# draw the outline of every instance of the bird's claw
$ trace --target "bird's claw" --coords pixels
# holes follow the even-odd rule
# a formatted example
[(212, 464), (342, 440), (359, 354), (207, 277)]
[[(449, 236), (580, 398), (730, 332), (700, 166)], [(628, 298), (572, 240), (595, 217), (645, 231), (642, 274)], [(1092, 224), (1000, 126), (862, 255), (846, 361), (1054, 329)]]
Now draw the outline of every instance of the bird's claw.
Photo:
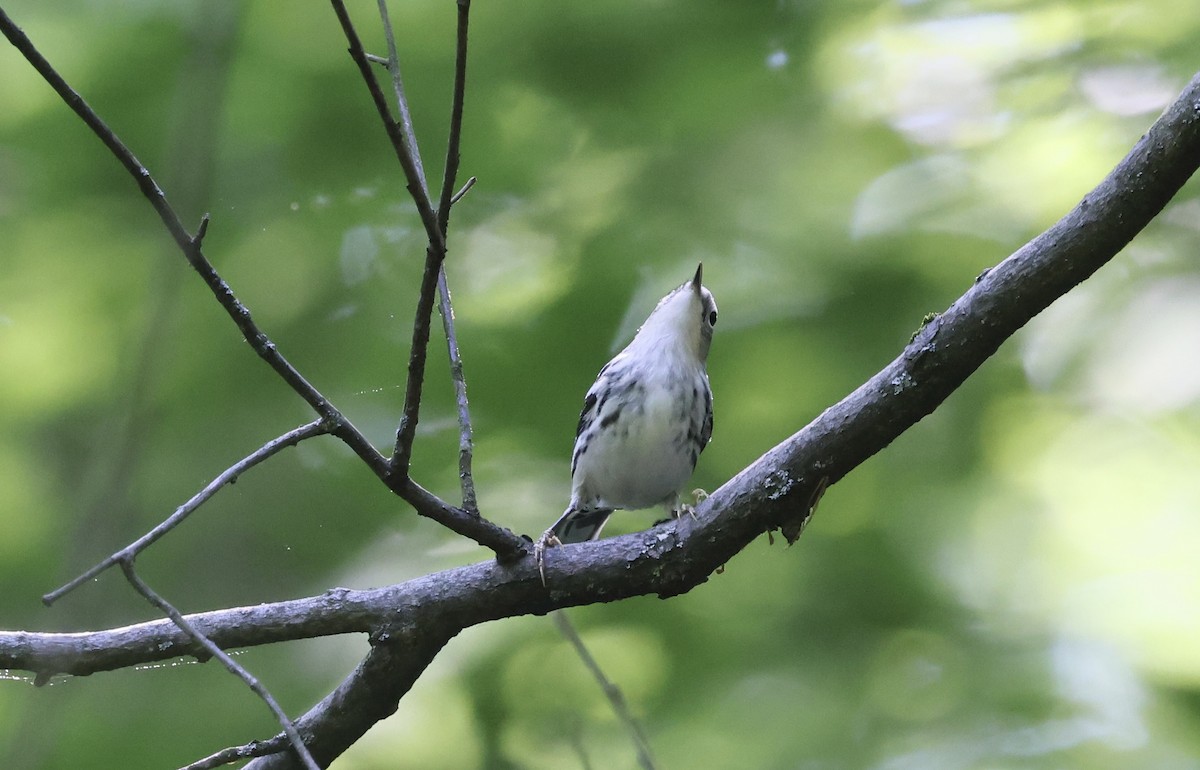
[(672, 518), (678, 519), (685, 513), (690, 516), (693, 520), (697, 520), (695, 508), (708, 498), (709, 494), (703, 489), (697, 488), (692, 491), (693, 503), (683, 503), (679, 505), (677, 509), (672, 512)]
[(562, 544), (558, 537), (554, 534), (553, 529), (548, 529), (534, 544), (534, 557), (543, 586), (547, 586), (544, 570), (544, 559), (545, 551), (549, 548), (561, 546)]

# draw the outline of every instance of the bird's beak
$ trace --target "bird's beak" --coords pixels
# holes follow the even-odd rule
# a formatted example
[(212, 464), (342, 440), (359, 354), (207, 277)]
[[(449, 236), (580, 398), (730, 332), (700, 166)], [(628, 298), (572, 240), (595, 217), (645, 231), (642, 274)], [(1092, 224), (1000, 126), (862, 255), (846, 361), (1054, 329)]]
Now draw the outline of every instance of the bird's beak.
[(691, 283), (694, 290), (699, 293), (702, 286), (702, 276), (703, 264), (699, 263), (696, 273)]

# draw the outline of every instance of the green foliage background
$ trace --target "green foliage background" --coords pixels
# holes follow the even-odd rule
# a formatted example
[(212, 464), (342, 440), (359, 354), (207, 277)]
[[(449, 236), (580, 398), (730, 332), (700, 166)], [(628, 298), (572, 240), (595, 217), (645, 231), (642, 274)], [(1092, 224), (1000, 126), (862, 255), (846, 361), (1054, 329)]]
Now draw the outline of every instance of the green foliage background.
[[(477, 477), (484, 514), (519, 532), (538, 534), (564, 507), (576, 413), (586, 386), (662, 294), (688, 277), (700, 259), (722, 311), (710, 363), (717, 427), (693, 483), (712, 490), (891, 360), (927, 312), (943, 309), (985, 269), (1059, 217), (1121, 157), (1196, 69), (1200, 5), (1182, 0), (556, 3), (475, 1), (463, 168), (481, 181), (453, 212), (449, 269), (475, 420)], [(939, 411), (828, 492), (807, 534), (790, 550), (763, 538), (693, 593), (666, 602), (647, 598), (571, 612), (596, 654), (643, 718), (663, 768), (1197, 768), (1200, 764), (1200, 207), (1193, 184), (1120, 257), (1026, 328)], [(111, 573), (47, 610), (39, 596), (139, 535), (237, 458), (310, 418), (305, 408), (247, 348), (119, 166), (7, 44), (0, 53), (0, 628), (79, 631), (137, 622), (155, 614)], [(396, 429), (422, 245), (399, 172), (328, 5), (20, 1), (4, 7), (149, 167), (189, 222), (213, 215), (205, 251), (285, 354), (382, 447)], [(138, 561), (148, 582), (187, 612), (303, 596), (334, 586), (375, 587), (487, 555), (405, 509), (332, 439), (320, 439), (254, 469)], [(633, 750), (593, 683), (545, 618), (521, 618), (469, 630), (453, 641), (397, 712), (336, 764), (345, 768), (549, 768), (634, 766)], [(0, 682), (0, 767), (169, 767), (276, 731), (264, 706), (215, 665), (175, 664), (34, 686), (19, 674)], [(453, 2), (393, 3), (407, 85), (430, 176), (440, 177), (452, 66)], [(297, 714), (338, 683), (368, 646), (349, 636), (248, 651), (240, 657)], [(414, 475), (441, 495), (457, 495), (454, 416), (441, 343), (434, 346)], [(384, 49), (373, 2), (350, 5), (372, 50)], [(646, 527), (652, 515), (628, 513), (616, 527)]]

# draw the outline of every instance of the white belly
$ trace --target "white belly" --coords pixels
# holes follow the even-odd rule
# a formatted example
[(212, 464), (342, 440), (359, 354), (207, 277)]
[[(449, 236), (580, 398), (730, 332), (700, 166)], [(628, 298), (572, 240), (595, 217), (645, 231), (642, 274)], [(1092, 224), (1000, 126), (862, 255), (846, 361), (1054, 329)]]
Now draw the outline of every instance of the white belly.
[(694, 408), (705, 408), (703, 404), (696, 404), (688, 392), (685, 404), (667, 389), (652, 385), (647, 388), (639, 410), (627, 405), (614, 423), (606, 429), (594, 429), (588, 437), (587, 451), (579, 457), (573, 480), (573, 493), (577, 502), (602, 507), (636, 509), (674, 502), (676, 494), (692, 474), (694, 462), (686, 439)]

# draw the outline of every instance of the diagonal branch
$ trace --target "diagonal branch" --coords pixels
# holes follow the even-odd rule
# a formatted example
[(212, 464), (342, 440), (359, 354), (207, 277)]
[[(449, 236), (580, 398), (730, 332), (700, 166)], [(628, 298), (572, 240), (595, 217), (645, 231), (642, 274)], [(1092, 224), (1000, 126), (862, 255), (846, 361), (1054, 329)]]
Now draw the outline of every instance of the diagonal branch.
[[(413, 162), (415, 179), (421, 188), (424, 199), (429, 202), (429, 192), (421, 155), (403, 83), (393, 27), (391, 23), (386, 0), (376, 0), (388, 50), (388, 56), (384, 62), (392, 76), (393, 89), (399, 118), (399, 127), (405, 141), (404, 150)], [(441, 227), (441, 231), (445, 236), (445, 230)]]
[(565, 612), (553, 612), (551, 617), (560, 633), (569, 643), (597, 683), (619, 719), (632, 737), (639, 763), (644, 770), (655, 770), (656, 766), (647, 736), (637, 719), (629, 708), (622, 692), (607, 676), (587, 647)]
[[(821, 484), (836, 482), (940, 405), (1021, 326), (1108, 261), (1159, 212), (1200, 165), (1200, 79), (1199, 75), (1104, 181), (1059, 222), (977, 280), (950, 308), (924, 326), (893, 362), (852, 393), (726, 483), (699, 508), (695, 522), (687, 517), (645, 532), (551, 550), (545, 559), (549, 590), (543, 588), (529, 559), (511, 565), (491, 561), (432, 575), (373, 592), (338, 591), (310, 599), (189, 616), (190, 621), (222, 648), (330, 633), (370, 632), (376, 644), (352, 676), (298, 721), (322, 764), (339, 754), (378, 720), (386, 716), (441, 648), (458, 630), (490, 620), (645, 594), (673, 596), (699, 585), (762, 532), (791, 525), (808, 514)], [(54, 672), (86, 673), (182, 654), (201, 654), (194, 641), (165, 621), (92, 634), (0, 633), (0, 667), (37, 671), (39, 680)], [(408, 481), (402, 489), (427, 506), (445, 505)], [(258, 763), (290, 767), (295, 760), (281, 754)]]
[[(454, 317), (444, 263), (438, 277), (439, 309), (445, 331), (452, 380), (454, 385), (460, 431), (459, 454), (459, 473), (462, 492), (463, 507), (468, 513), (479, 515), (472, 470), (473, 454), (472, 428), (462, 359), (454, 326)], [(454, 192), (460, 160), (461, 131), (466, 87), (467, 50), (470, 0), (458, 0), (455, 77), (447, 153), (437, 219), (443, 233), (447, 232), (451, 206), (473, 185), (473, 176), (459, 193)]]
[(255, 741), (243, 745), (226, 748), (178, 769), (180, 770), (209, 770), (256, 757), (279, 753), (286, 750), (288, 744), (286, 735), (281, 733), (273, 738), (263, 741)]
[[(299, 728), (314, 738), (309, 744), (315, 758), (325, 767), (364, 735), (373, 724), (393, 714), (399, 701), (408, 691), (452, 636), (444, 623), (425, 627), (406, 623), (402, 628), (380, 635), (367, 655), (354, 671), (331, 693), (297, 722)], [(296, 767), (294, 757), (286, 753), (277, 753), (252, 761), (245, 768), (259, 770)], [(366, 719), (344, 719), (331, 722), (327, 717), (331, 714), (371, 715)]]
[[(392, 118), (386, 99), (371, 69), (371, 63), (342, 0), (331, 0), (333, 7), (348, 43), (350, 55), (357, 65), (406, 177), (408, 189), (416, 205), (432, 250), (444, 254), (445, 250), (444, 238), (437, 223), (437, 215), (424, 188), (423, 177), (417, 166), (415, 146), (410, 146), (401, 123)], [(394, 79), (400, 77), (398, 68), (392, 71)]]
[(217, 658), (228, 671), (238, 677), (257, 695), (264, 701), (280, 723), (288, 739), (288, 744), (295, 753), (291, 758), (300, 761), (307, 770), (318, 770), (317, 766), (292, 722), (271, 694), (261, 682), (200, 632), (172, 605), (156, 592), (137, 575), (132, 557), (119, 562), (129, 584), (152, 605), (168, 616), (177, 627), (211, 656)]
[(316, 420), (273, 439), (257, 450), (228, 468), (180, 507), (169, 517), (137, 540), (113, 554), (59, 588), (44, 595), (42, 599), (47, 606), (51, 605), (63, 596), (116, 564), (130, 561), (147, 548), (178, 525), (225, 485), (234, 483), (242, 473), (281, 451), (306, 439), (330, 432), (322, 420)]

